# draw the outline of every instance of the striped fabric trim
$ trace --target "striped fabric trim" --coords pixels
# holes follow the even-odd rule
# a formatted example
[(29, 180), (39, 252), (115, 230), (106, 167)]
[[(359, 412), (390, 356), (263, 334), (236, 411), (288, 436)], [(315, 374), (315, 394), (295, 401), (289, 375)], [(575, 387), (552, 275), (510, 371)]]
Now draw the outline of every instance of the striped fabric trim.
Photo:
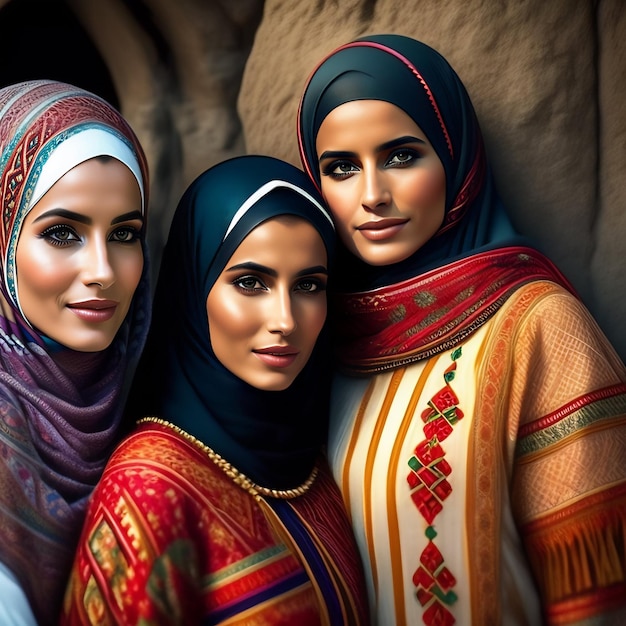
[(325, 607), (329, 614), (330, 624), (340, 626), (344, 621), (341, 599), (333, 582), (333, 576), (323, 555), (313, 540), (312, 535), (304, 531), (301, 520), (288, 501), (284, 500), (267, 498), (265, 502), (275, 513), (302, 553), (308, 567), (311, 571), (310, 580), (307, 576), (307, 581), (314, 581), (320, 588), (321, 595), (324, 599)]
[[(294, 570), (295, 562), (292, 555), (283, 545), (277, 549), (271, 549), (260, 552), (250, 558), (240, 562), (228, 571), (224, 570), (206, 579), (209, 584), (208, 592), (215, 601), (210, 614), (210, 623), (219, 624), (227, 619), (240, 615), (245, 611), (266, 602), (276, 602), (278, 598), (297, 592), (300, 588), (311, 585), (307, 572), (299, 568)], [(255, 579), (264, 578), (271, 578), (271, 583), (248, 593), (242, 593), (242, 585), (249, 576)], [(269, 576), (264, 572), (271, 572)]]
[(580, 430), (592, 426), (600, 426), (604, 424), (614, 426), (614, 419), (620, 416), (626, 421), (626, 384), (614, 385), (580, 397), (547, 416), (535, 421), (520, 428), (519, 437), (516, 449), (516, 456), (519, 457), (540, 451), (565, 439)]

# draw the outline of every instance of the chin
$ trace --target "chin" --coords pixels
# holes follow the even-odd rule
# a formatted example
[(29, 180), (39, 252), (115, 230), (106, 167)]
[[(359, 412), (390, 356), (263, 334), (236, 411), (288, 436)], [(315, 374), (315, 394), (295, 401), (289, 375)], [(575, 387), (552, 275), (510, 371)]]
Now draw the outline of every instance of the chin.
[(78, 352), (91, 353), (101, 352), (110, 347), (116, 335), (109, 337), (87, 338), (83, 340), (74, 338), (73, 340), (67, 341), (57, 341), (71, 350)]
[(272, 380), (265, 380), (263, 381), (257, 380), (253, 382), (252, 381), (248, 381), (251, 386), (255, 387), (260, 390), (265, 391), (283, 391), (289, 388), (295, 379), (295, 376), (291, 377), (280, 377), (280, 379), (273, 378)]
[(368, 255), (364, 256), (359, 254), (358, 257), (364, 262), (371, 266), (380, 267), (392, 265), (399, 263), (409, 258), (412, 254), (408, 253), (407, 254), (391, 255), (387, 254), (381, 255)]
[(368, 265), (380, 267), (399, 263), (407, 259), (415, 253), (421, 246), (412, 245), (411, 247), (395, 244), (391, 243), (381, 244), (377, 246), (369, 246), (365, 249), (353, 248), (351, 250), (352, 254)]
[(109, 342), (105, 344), (100, 344), (86, 345), (82, 344), (78, 345), (71, 345), (63, 344), (68, 348), (76, 352), (89, 353), (94, 353), (101, 352), (105, 350), (110, 346), (112, 342)]

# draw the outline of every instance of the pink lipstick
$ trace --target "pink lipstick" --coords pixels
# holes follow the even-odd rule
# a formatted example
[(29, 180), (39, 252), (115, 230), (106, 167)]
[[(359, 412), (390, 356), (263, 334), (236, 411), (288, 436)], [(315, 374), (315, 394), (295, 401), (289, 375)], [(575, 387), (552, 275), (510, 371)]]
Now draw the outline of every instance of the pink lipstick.
[(409, 220), (404, 218), (388, 218), (379, 220), (367, 222), (357, 227), (357, 229), (363, 236), (365, 238), (372, 241), (382, 241), (393, 237), (401, 231), (404, 226)]
[(84, 321), (98, 323), (105, 322), (111, 319), (114, 315), (118, 306), (118, 302), (110, 300), (89, 300), (68, 304), (67, 306), (75, 315)]
[(287, 346), (272, 346), (270, 347), (257, 349), (253, 351), (262, 362), (271, 367), (285, 368), (291, 365), (296, 359), (299, 353), (297, 349)]

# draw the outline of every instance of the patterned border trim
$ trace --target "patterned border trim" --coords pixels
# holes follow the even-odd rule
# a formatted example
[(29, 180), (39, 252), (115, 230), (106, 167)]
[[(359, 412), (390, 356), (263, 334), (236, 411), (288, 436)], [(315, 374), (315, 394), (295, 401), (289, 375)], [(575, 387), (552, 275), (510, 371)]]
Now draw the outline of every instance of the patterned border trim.
[(615, 419), (616, 416), (626, 415), (626, 385), (616, 385), (579, 398), (567, 406), (560, 409), (556, 412), (520, 429), (520, 436), (516, 448), (516, 457), (538, 452), (572, 435), (581, 429)]

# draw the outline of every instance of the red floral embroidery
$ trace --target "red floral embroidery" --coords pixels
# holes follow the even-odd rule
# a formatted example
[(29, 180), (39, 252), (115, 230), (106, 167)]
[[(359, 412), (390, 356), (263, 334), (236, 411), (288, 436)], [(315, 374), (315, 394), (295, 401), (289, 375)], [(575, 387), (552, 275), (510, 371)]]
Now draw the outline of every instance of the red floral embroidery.
[(434, 542), (437, 533), (432, 525), (435, 518), (442, 509), (445, 500), (453, 490), (447, 478), (453, 470), (445, 458), (445, 451), (441, 444), (452, 433), (454, 425), (463, 417), (463, 413), (458, 407), (459, 399), (449, 384), (454, 380), (457, 360), (461, 355), (461, 348), (457, 348), (451, 356), (453, 362), (444, 373), (445, 386), (437, 392), (421, 415), (425, 439), (418, 444), (408, 462), (411, 471), (407, 477), (412, 500), (420, 513), (429, 525), (425, 532), (429, 542), (419, 558), (420, 564), (413, 575), (412, 581), (416, 588), (416, 598), (424, 608), (423, 621), (427, 626), (450, 626), (455, 623), (455, 618), (448, 609), (458, 599), (453, 589), (457, 580), (445, 565), (444, 557)]

